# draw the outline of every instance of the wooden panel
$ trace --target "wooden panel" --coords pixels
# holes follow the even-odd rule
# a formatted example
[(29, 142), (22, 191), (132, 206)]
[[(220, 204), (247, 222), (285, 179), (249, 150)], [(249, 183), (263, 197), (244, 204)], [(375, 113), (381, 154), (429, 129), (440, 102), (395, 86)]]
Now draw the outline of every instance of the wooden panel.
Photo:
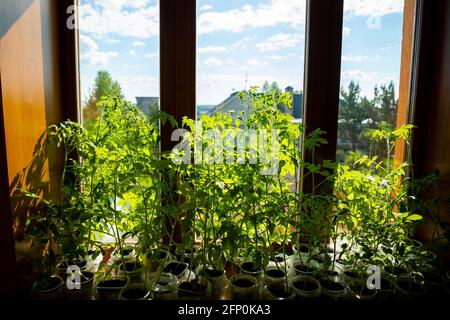
[[(2, 94), (0, 90), (0, 249), (2, 253), (2, 261), (0, 264), (0, 274), (9, 275), (8, 277), (4, 277), (0, 286), (0, 299), (14, 298), (15, 294), (15, 282), (16, 278), (15, 274), (15, 259), (14, 242), (12, 228), (12, 218), (9, 193), (9, 183), (6, 150), (1, 147), (5, 145), (5, 137), (2, 102)], [(1, 89), (1, 71), (0, 73), (0, 87)]]
[[(397, 127), (400, 127), (405, 124), (409, 123), (410, 117), (410, 89), (412, 84), (411, 80), (413, 64), (413, 54), (415, 17), (416, 7), (416, 0), (405, 0), (404, 3), (403, 29), (402, 38), (401, 65), (400, 74), (399, 97), (397, 123)], [(406, 154), (406, 148), (405, 141), (397, 141), (395, 148), (395, 165), (398, 165), (404, 162)]]
[[(160, 1), (160, 81), (161, 93), (160, 91), (161, 110), (173, 115), (180, 124), (184, 115), (194, 119), (196, 112), (195, 102), (196, 74), (196, 0), (173, 0), (171, 1)], [(169, 151), (178, 143), (171, 141), (172, 128), (168, 125), (162, 127), (162, 132), (161, 151)], [(173, 240), (177, 243), (182, 243), (182, 231), (179, 223), (175, 223), (171, 218), (166, 219), (166, 230), (170, 233), (174, 233)], [(170, 237), (164, 236), (164, 240), (167, 244)], [(174, 182), (173, 189), (178, 188)], [(176, 193), (171, 196), (176, 198)]]
[[(442, 181), (439, 186), (440, 195), (447, 198), (450, 194), (450, 74), (450, 3), (446, 0), (427, 1), (421, 0), (423, 7), (422, 28), (420, 46), (419, 68), (417, 77), (416, 108), (414, 114), (414, 123), (417, 127), (413, 136), (413, 146), (412, 153), (415, 175), (420, 176), (426, 174), (435, 169), (439, 170)], [(420, 233), (420, 238), (428, 239), (432, 231), (432, 227), (429, 223)], [(441, 213), (443, 218), (448, 219), (448, 213), (450, 209), (444, 200), (441, 204)]]
[[(328, 144), (317, 149), (314, 158), (315, 163), (320, 163), (324, 160), (335, 160), (336, 154), (340, 89), (341, 56), (343, 19), (343, 0), (330, 1), (326, 0), (308, 0), (307, 5), (307, 29), (305, 79), (304, 111), (303, 122), (306, 126), (306, 135), (319, 128), (327, 133), (324, 137), (328, 140)], [(304, 191), (310, 191), (312, 186), (311, 179), (305, 179), (303, 186)], [(312, 154), (306, 154), (306, 161), (312, 161)]]
[[(179, 120), (184, 116), (195, 118), (196, 58), (196, 0), (174, 0), (170, 1), (160, 1), (160, 47), (161, 53), (160, 70), (161, 92), (160, 97), (162, 110), (174, 116)], [(171, 132), (171, 127), (165, 126), (162, 132), (162, 150), (170, 150), (176, 143), (170, 142)]]
[[(75, 39), (75, 30), (68, 30), (65, 26), (67, 4), (75, 2), (66, 0), (2, 0), (2, 11), (0, 11), (0, 19), (3, 32), (0, 39), (0, 69), (2, 101), (1, 107), (3, 115), (4, 137), (0, 152), (4, 152), (5, 156), (2, 165), (8, 173), (2, 172), (1, 179), (8, 179), (10, 201), (2, 202), (2, 214), (6, 213), (5, 206), (10, 206), (16, 242), (17, 270), (19, 281), (18, 287), (25, 290), (31, 280), (28, 256), (27, 243), (22, 242), (25, 216), (33, 212), (33, 205), (22, 197), (18, 197), (18, 188), (30, 190), (53, 199), (60, 196), (60, 176), (62, 165), (60, 152), (45, 146), (45, 131), (48, 125), (57, 123), (69, 117), (75, 120), (77, 111), (76, 76), (72, 70), (75, 65), (76, 52), (66, 55), (59, 41), (65, 36), (65, 46)], [(12, 229), (11, 223), (2, 219), (0, 228)], [(2, 252), (8, 251), (2, 242)], [(10, 25), (3, 25), (4, 21), (9, 21)]]

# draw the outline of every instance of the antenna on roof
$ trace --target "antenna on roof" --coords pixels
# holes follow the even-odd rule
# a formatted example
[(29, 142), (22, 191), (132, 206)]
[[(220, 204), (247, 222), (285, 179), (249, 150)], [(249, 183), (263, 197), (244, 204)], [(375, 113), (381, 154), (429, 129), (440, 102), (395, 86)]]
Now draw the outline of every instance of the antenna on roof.
[(244, 91), (247, 91), (248, 79), (248, 71), (246, 71), (245, 76), (245, 87)]

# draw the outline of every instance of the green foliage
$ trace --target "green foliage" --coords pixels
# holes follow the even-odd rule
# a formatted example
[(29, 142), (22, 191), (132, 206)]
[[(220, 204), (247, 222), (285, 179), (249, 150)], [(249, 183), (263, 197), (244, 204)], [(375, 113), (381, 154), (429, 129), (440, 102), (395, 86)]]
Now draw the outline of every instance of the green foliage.
[(87, 102), (83, 109), (83, 119), (85, 128), (90, 129), (102, 112), (101, 106), (99, 103), (103, 97), (117, 97), (123, 99), (122, 89), (118, 81), (113, 80), (109, 72), (105, 71), (98, 71), (96, 79), (95, 79), (93, 88), (92, 88)]
[[(411, 238), (426, 209), (411, 194), (411, 189), (418, 193), (433, 182), (431, 178), (420, 186), (410, 179), (410, 163), (392, 166), (390, 155), (398, 139), (409, 140), (412, 126), (407, 125), (395, 130), (387, 126), (373, 127), (364, 134), (374, 149), (384, 147), (385, 158), (370, 154), (364, 155), (356, 151), (348, 155), (344, 164), (316, 159), (316, 151), (327, 142), (321, 129), (314, 130), (302, 140), (304, 127), (294, 121), (293, 117), (280, 111), (279, 106), (292, 107), (292, 95), (273, 91), (263, 94), (257, 86), (238, 94), (247, 111), (235, 119), (226, 114), (204, 115), (198, 121), (185, 117), (180, 124), (185, 131), (180, 145), (186, 147), (175, 152), (159, 152), (160, 124), (178, 127), (177, 120), (162, 111), (149, 119), (130, 103), (116, 96), (102, 98), (98, 104), (101, 114), (87, 131), (74, 122), (66, 121), (48, 129), (48, 138), (64, 151), (65, 165), (61, 180), (63, 192), (58, 202), (42, 201), (43, 214), (29, 219), (29, 232), (34, 244), (45, 248), (42, 270), (48, 273), (59, 258), (76, 259), (86, 253), (102, 235), (109, 234), (115, 239), (115, 245), (122, 249), (127, 237), (135, 237), (139, 253), (156, 255), (169, 246), (177, 246), (178, 252), (197, 247), (197, 240), (201, 239), (195, 259), (204, 266), (222, 270), (227, 261), (237, 263), (250, 257), (263, 268), (279, 253), (286, 253), (287, 246), (304, 244), (324, 251), (331, 240), (336, 249), (338, 240), (348, 241), (341, 253), (361, 269), (369, 264), (384, 265), (407, 263), (406, 255), (415, 250)], [(359, 87), (354, 83), (346, 96), (349, 108), (359, 108)], [(306, 180), (311, 180), (311, 190), (305, 191), (299, 187)], [(333, 266), (337, 257), (325, 259), (325, 267)], [(179, 226), (182, 232), (181, 242), (175, 240), (175, 232)], [(194, 162), (175, 161), (177, 155), (189, 160), (194, 156)], [(286, 264), (276, 263), (281, 268), (287, 268)], [(334, 194), (322, 190), (330, 190), (334, 186)], [(29, 197), (39, 197), (26, 192)], [(304, 151), (311, 156), (305, 158)]]

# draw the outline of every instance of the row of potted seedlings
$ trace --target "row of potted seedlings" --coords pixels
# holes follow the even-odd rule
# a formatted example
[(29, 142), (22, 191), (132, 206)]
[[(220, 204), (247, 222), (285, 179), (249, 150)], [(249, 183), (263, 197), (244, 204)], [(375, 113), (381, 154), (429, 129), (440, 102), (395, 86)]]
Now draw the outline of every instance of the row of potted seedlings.
[(379, 300), (421, 297), (427, 294), (449, 294), (449, 279), (442, 276), (431, 267), (420, 272), (409, 272), (406, 266), (395, 265), (385, 266), (380, 272), (380, 278), (370, 282), (377, 287), (369, 289), (367, 280), (370, 275), (362, 266), (345, 264), (350, 259), (342, 258), (343, 254), (335, 253), (330, 247), (324, 252), (305, 244), (299, 246), (298, 250), (289, 246), (289, 250), (272, 256), (266, 266), (244, 257), (238, 257), (233, 264), (228, 263), (223, 269), (210, 267), (204, 268), (198, 264), (197, 251), (191, 250), (188, 254), (176, 255), (164, 250), (159, 251), (155, 259), (155, 254), (137, 255), (132, 247), (122, 248), (123, 254), (119, 254), (120, 250), (115, 250), (101, 272), (93, 270), (92, 259), (80, 264), (80, 277), (79, 288), (69, 289), (65, 279), (72, 274), (65, 263), (58, 264), (58, 273), (52, 276), (53, 289), (48, 291), (38, 291), (41, 299), (55, 299), (136, 300), (210, 300), (284, 300), (324, 298), (338, 300)]

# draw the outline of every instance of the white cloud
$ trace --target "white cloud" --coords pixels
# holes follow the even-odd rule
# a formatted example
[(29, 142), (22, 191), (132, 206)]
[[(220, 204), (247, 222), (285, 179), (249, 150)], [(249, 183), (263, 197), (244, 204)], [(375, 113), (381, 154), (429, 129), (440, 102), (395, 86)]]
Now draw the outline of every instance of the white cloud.
[(213, 53), (219, 52), (223, 52), (227, 50), (227, 48), (223, 46), (208, 46), (206, 47), (198, 48), (197, 51), (199, 54), (210, 53), (215, 52)]
[(131, 44), (135, 47), (144, 47), (147, 45), (143, 42), (139, 41), (135, 41)]
[(341, 85), (346, 89), (351, 80), (355, 81), (359, 83), (361, 88), (361, 95), (369, 98), (373, 98), (374, 94), (374, 87), (377, 85), (389, 83), (390, 81), (394, 81), (395, 86), (398, 88), (399, 80), (399, 75), (394, 73), (391, 74), (378, 72), (367, 72), (360, 70), (347, 70), (342, 73), (341, 81)]
[(136, 50), (130, 50), (128, 53), (132, 56), (136, 56), (137, 55), (135, 51)]
[(199, 8), (200, 11), (208, 11), (213, 9), (213, 6), (208, 4), (206, 4)]
[(342, 61), (347, 62), (362, 62), (367, 60), (368, 58), (368, 56), (357, 56), (349, 55), (346, 55), (342, 56)]
[(250, 27), (264, 27), (275, 26), (281, 24), (286, 24), (292, 27), (298, 27), (305, 24), (306, 10), (306, 0), (299, 0), (295, 1), (289, 0), (271, 0), (269, 4), (262, 4), (254, 7), (250, 5), (246, 5), (239, 9), (230, 10), (221, 12), (217, 12), (211, 11), (201, 14), (199, 18), (199, 33), (202, 34), (220, 31), (239, 32)]
[(203, 65), (204, 64), (208, 66), (219, 67), (223, 65), (223, 61), (219, 59), (213, 57), (209, 57), (203, 61)]
[(233, 43), (233, 47), (237, 48), (241, 48), (244, 49), (248, 47), (247, 43), (252, 39), (249, 37), (244, 37), (234, 44)]
[(153, 58), (155, 58), (159, 56), (159, 53), (157, 52), (152, 52), (154, 53), (145, 54), (144, 57), (148, 59)]
[(123, 42), (121, 40), (113, 39), (108, 39), (104, 41), (109, 44), (119, 44)]
[(350, 35), (351, 31), (351, 29), (345, 26), (343, 28), (343, 36), (347, 36)]
[(282, 60), (286, 60), (287, 58), (287, 56), (275, 55), (271, 55), (269, 58), (273, 60), (278, 60), (278, 61)]
[(399, 13), (403, 12), (404, 4), (404, 0), (349, 0), (345, 0), (345, 7), (346, 13), (351, 14), (358, 16), (370, 17), (380, 17), (388, 14), (395, 13)]
[(121, 36), (129, 36), (143, 39), (153, 37), (159, 34), (159, 9), (158, 5), (151, 5), (152, 1), (146, 0), (94, 0), (93, 3), (82, 5), (79, 12), (80, 16), (80, 26), (82, 32), (91, 34), (99, 37), (109, 34), (113, 34)]
[(298, 45), (300, 41), (299, 37), (297, 35), (293, 34), (280, 33), (276, 35), (271, 37), (270, 37), (263, 42), (257, 44), (256, 47), (262, 52), (266, 52), (273, 51), (286, 48), (292, 48)]
[(81, 54), (80, 58), (82, 62), (85, 62), (93, 66), (97, 66), (106, 67), (109, 63), (110, 59), (118, 56), (118, 53), (114, 52), (103, 52), (98, 50), (98, 46), (94, 40), (88, 36), (80, 35), (80, 43), (82, 48), (81, 50)]
[(144, 96), (159, 97), (159, 83), (158, 79), (153, 77), (147, 76), (121, 76), (116, 78), (121, 85), (126, 98), (134, 103), (137, 96)]
[(260, 61), (256, 59), (249, 59), (247, 62), (249, 65), (256, 66), (260, 64)]

